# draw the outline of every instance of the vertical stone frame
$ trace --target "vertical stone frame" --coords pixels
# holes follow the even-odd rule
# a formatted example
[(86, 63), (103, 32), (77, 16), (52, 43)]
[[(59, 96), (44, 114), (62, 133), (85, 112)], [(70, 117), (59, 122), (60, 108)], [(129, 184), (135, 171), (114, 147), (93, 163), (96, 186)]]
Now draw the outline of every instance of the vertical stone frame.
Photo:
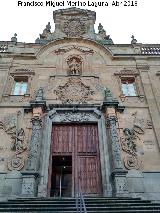
[(110, 176), (111, 172), (110, 169), (109, 156), (108, 143), (106, 133), (105, 118), (102, 112), (99, 111), (95, 108), (78, 108), (78, 112), (77, 110), (75, 113), (74, 108), (57, 108), (52, 110), (45, 116), (44, 123), (44, 128), (43, 133), (42, 144), (40, 162), (41, 167), (40, 170), (40, 179), (38, 189), (38, 197), (44, 197), (48, 196), (48, 187), (49, 163), (50, 157), (51, 137), (52, 125), (55, 123), (72, 123), (76, 122), (81, 123), (97, 123), (98, 127), (99, 145), (100, 158), (101, 164), (101, 168), (102, 188), (103, 188), (102, 192), (102, 196), (112, 196), (112, 188), (110, 180)]

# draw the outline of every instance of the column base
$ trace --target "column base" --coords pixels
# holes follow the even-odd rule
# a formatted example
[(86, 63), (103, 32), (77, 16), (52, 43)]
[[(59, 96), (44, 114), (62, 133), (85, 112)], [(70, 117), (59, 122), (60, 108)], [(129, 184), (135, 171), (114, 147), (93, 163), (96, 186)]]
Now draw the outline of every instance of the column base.
[(126, 175), (128, 172), (124, 170), (114, 170), (111, 175), (112, 179), (113, 191), (113, 196), (118, 197), (128, 197), (129, 195), (128, 191), (128, 187), (127, 182)]
[(37, 190), (38, 186), (37, 179), (39, 175), (37, 172), (23, 172), (22, 175), (22, 191), (21, 196), (24, 197), (36, 197), (37, 195)]

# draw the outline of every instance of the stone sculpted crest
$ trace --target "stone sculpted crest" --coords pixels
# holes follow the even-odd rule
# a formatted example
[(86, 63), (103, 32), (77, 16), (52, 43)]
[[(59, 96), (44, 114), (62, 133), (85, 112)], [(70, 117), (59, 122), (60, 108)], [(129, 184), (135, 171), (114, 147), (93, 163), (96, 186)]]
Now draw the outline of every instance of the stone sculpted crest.
[(63, 86), (59, 86), (55, 92), (56, 94), (63, 103), (86, 103), (86, 102), (90, 97), (90, 96), (94, 94), (94, 92), (90, 87), (83, 84), (80, 78), (76, 77), (73, 77), (69, 78), (67, 83)]
[(81, 19), (77, 18), (74, 18), (76, 19), (71, 19), (65, 22), (63, 28), (64, 32), (68, 35), (66, 36), (72, 37), (76, 37), (81, 35), (85, 33), (86, 33), (87, 29), (85, 23), (79, 20)]

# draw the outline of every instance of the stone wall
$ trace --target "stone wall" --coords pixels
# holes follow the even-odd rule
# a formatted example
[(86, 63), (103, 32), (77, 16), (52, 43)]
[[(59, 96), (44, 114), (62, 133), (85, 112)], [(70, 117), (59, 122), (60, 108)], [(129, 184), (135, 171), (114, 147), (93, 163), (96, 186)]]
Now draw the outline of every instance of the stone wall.
[[(148, 199), (157, 199), (160, 192), (158, 181), (160, 169), (159, 161), (160, 157), (159, 149), (160, 145), (160, 126), (159, 119), (160, 103), (159, 99), (160, 93), (159, 75), (160, 65), (159, 55), (147, 55), (141, 53), (142, 44), (122, 45), (112, 45), (114, 44), (103, 45), (97, 41), (95, 33), (90, 31), (88, 35), (90, 39), (86, 36), (73, 38), (67, 36), (58, 40), (55, 39), (55, 33), (50, 34), (50, 41), (44, 45), (40, 44), (29, 44), (8, 42), (6, 51), (0, 53), (0, 142), (0, 177), (1, 181), (0, 190), (0, 194), (7, 196), (21, 194), (21, 190), (22, 178), (24, 185), (26, 174), (27, 164), (32, 136), (33, 124), (30, 120), (36, 116), (42, 118), (42, 139), (44, 136), (45, 123), (44, 118), (56, 106), (62, 108), (68, 106), (72, 107), (77, 106), (82, 108), (87, 106), (96, 107), (100, 110), (103, 116), (106, 116), (102, 108), (105, 99), (107, 103), (106, 108), (110, 107), (111, 102), (118, 103), (117, 106), (126, 106), (123, 112), (115, 111), (116, 125), (117, 134), (124, 171), (128, 171), (127, 178), (129, 196), (141, 196)], [(137, 96), (127, 97), (122, 94), (120, 77), (135, 77), (136, 80)], [(17, 77), (27, 78), (28, 84), (27, 94), (20, 96), (11, 95), (14, 82)], [(43, 91), (43, 99), (46, 105), (36, 100), (37, 96), (37, 92), (41, 87)], [(33, 181), (40, 180), (38, 175), (33, 174)], [(108, 131), (110, 128), (104, 122), (103, 127)], [(14, 189), (14, 183), (18, 184), (18, 189)], [(109, 185), (106, 191), (109, 193), (109, 188), (111, 183), (104, 183)], [(91, 24), (93, 29), (94, 20), (89, 24)], [(35, 171), (41, 175), (41, 170)], [(9, 186), (5, 191), (4, 186)], [(109, 140), (106, 143), (108, 147)]]

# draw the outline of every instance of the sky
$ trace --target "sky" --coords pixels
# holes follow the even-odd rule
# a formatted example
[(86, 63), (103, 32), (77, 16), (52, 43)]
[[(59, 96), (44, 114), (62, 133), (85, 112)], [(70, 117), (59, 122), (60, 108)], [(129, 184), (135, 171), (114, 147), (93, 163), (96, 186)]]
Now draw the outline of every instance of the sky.
[[(124, 6), (126, 0), (120, 0), (116, 2), (123, 2), (118, 6), (111, 5), (117, 1), (111, 0), (89, 0), (90, 4), (99, 2), (107, 2), (109, 6), (95, 7), (90, 6), (78, 7), (81, 8), (96, 11), (96, 18), (95, 31), (98, 32), (98, 24), (101, 23), (106, 31), (107, 35), (111, 35), (110, 36), (115, 44), (127, 44), (131, 43), (131, 36), (134, 35), (138, 43), (149, 44), (155, 44), (160, 43), (160, 0), (143, 0), (126, 1), (128, 5), (129, 3), (134, 5), (137, 1), (137, 6), (128, 6)], [(67, 0), (65, 0), (65, 6), (58, 7), (46, 6), (46, 0), (35, 0), (35, 2), (43, 2), (43, 6), (35, 7), (24, 6), (24, 2), (33, 2), (33, 0), (23, 0), (23, 6), (18, 6), (18, 0), (0, 0), (0, 41), (10, 41), (12, 36), (17, 33), (18, 42), (34, 43), (36, 39), (43, 30), (48, 22), (50, 22), (52, 27), (51, 31), (53, 32), (54, 30), (53, 11), (59, 9), (70, 8), (67, 4)], [(60, 2), (60, 0), (52, 0), (52, 2)], [(78, 2), (89, 2), (86, 0), (81, 0)], [(72, 3), (77, 1), (79, 0), (72, 0)]]

